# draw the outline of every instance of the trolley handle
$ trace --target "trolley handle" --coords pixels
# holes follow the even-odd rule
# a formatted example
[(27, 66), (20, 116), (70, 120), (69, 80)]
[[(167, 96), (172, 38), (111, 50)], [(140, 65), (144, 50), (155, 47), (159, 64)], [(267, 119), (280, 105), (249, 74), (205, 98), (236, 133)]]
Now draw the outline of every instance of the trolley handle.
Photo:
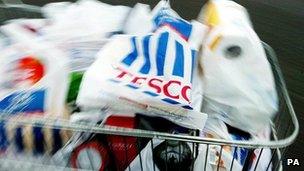
[(277, 56), (274, 50), (271, 46), (266, 43), (262, 41), (262, 44), (265, 51), (267, 55), (267, 58), (269, 62), (272, 65), (273, 69), (272, 70), (274, 75), (275, 73), (278, 78), (279, 84), (280, 84), (279, 87), (280, 91), (281, 91), (287, 106), (291, 118), (292, 124), (293, 122), (294, 129), (292, 133), (289, 137), (283, 137), (286, 139), (280, 140), (283, 145), (284, 141), (286, 144), (290, 144), (295, 141), (296, 138), (299, 132), (299, 125), (298, 120), (291, 102), (289, 94), (287, 90), (287, 87), (280, 67), (279, 64)]

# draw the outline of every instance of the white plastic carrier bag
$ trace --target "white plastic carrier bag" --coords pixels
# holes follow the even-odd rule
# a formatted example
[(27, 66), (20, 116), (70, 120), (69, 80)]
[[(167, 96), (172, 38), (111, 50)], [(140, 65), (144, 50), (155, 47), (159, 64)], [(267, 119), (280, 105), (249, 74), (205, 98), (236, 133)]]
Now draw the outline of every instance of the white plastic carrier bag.
[[(64, 104), (66, 96), (68, 83), (68, 67), (67, 56), (61, 51), (51, 44), (44, 41), (40, 41), (36, 39), (29, 34), (25, 34), (19, 37), (18, 36), (22, 34), (24, 30), (14, 30), (14, 33), (8, 34), (10, 38), (14, 39), (11, 43), (1, 49), (0, 66), (0, 113), (12, 115), (19, 114), (36, 114), (40, 116), (55, 117), (63, 116), (64, 112)], [(13, 29), (18, 27), (9, 27)]]
[[(84, 76), (77, 102), (81, 106), (85, 108), (96, 108), (109, 107), (135, 110), (134, 107), (141, 108), (143, 113), (158, 115), (165, 117), (186, 127), (202, 129), (204, 121), (205, 115), (199, 112), (193, 111), (193, 78), (198, 79), (197, 75), (197, 60), (196, 55), (197, 49), (188, 41), (191, 36), (201, 36), (203, 32), (200, 30), (194, 33), (193, 25), (183, 19), (168, 15), (167, 9), (163, 9), (165, 10), (157, 16), (159, 24), (154, 32), (140, 36), (122, 35), (114, 37), (98, 54), (97, 60), (93, 64), (87, 71)], [(197, 101), (202, 99), (202, 92), (196, 92), (196, 96), (200, 95), (200, 98), (195, 98)], [(200, 104), (195, 107), (199, 110)]]
[(206, 35), (204, 40), (202, 53), (200, 61), (203, 68), (204, 77), (203, 81), (204, 87), (204, 93), (203, 112), (207, 113), (222, 120), (232, 126), (252, 134), (257, 134), (272, 122), (271, 121), (278, 109), (278, 99), (273, 74), (262, 45), (261, 41), (253, 29), (249, 20), (246, 10), (241, 6), (232, 1), (212, 0), (204, 7), (200, 17), (200, 21), (209, 26), (209, 31)]
[(50, 25), (44, 29), (44, 32), (47, 33), (50, 38), (57, 39), (64, 39), (68, 40), (80, 38), (88, 40), (94, 39), (95, 40), (99, 40), (106, 37), (114, 32), (118, 32), (122, 31), (126, 16), (127, 16), (130, 10), (130, 7), (124, 6), (116, 6), (104, 3), (94, 0), (81, 0), (74, 3), (69, 3), (63, 2), (51, 3), (46, 5), (41, 9), (44, 15), (49, 21)]
[(62, 2), (50, 3), (42, 7), (42, 11), (48, 22), (48, 25), (39, 30), (43, 37), (49, 41), (55, 42), (59, 47), (67, 52), (70, 58), (71, 71), (81, 71), (85, 70), (94, 62), (97, 52), (100, 50), (113, 34), (121, 33), (127, 16), (130, 10), (130, 7), (124, 6), (117, 6), (104, 3), (94, 0), (81, 0), (74, 3), (66, 2)]

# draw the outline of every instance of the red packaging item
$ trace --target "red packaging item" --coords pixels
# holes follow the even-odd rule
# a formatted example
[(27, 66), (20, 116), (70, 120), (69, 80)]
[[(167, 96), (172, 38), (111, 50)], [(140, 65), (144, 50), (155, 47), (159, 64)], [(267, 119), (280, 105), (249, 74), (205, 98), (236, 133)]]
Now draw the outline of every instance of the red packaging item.
[[(126, 169), (130, 163), (134, 160), (138, 153), (137, 144), (137, 140), (135, 137), (131, 137), (114, 135), (109, 135), (108, 137), (107, 135), (107, 140), (110, 151), (111, 151), (115, 161), (117, 171), (122, 171)], [(121, 127), (126, 128), (135, 128), (136, 126), (136, 121), (134, 117), (118, 116), (110, 116), (105, 123), (105, 125)]]
[[(89, 141), (89, 142), (82, 144), (76, 148), (73, 152), (71, 156), (71, 165), (73, 168), (82, 169), (91, 169), (101, 171), (105, 171), (107, 167), (109, 164), (109, 154), (107, 148), (104, 146), (98, 141)], [(89, 163), (87, 162), (90, 161)]]

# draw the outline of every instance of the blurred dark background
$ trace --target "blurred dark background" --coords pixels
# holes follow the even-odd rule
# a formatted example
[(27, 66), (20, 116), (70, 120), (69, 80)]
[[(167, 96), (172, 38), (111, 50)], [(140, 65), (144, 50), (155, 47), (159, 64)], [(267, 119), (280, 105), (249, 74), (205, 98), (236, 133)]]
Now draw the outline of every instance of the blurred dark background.
[[(248, 9), (255, 29), (261, 39), (271, 45), (275, 50), (278, 56), (279, 60), (292, 102), (300, 124), (300, 132), (296, 142), (290, 147), (284, 158), (295, 158), (299, 159), (300, 167), (286, 167), (285, 170), (304, 170), (304, 133), (303, 129), (304, 121), (304, 0), (234, 0)], [(182, 16), (187, 19), (191, 19), (196, 18), (199, 11), (206, 1), (207, 0), (171, 0), (171, 6)], [(132, 6), (138, 2), (150, 4), (153, 6), (159, 1), (153, 0), (102, 0), (102, 2), (113, 4), (128, 5)], [(24, 0), (25, 3), (38, 5), (42, 5), (48, 2), (58, 1), (60, 0)]]

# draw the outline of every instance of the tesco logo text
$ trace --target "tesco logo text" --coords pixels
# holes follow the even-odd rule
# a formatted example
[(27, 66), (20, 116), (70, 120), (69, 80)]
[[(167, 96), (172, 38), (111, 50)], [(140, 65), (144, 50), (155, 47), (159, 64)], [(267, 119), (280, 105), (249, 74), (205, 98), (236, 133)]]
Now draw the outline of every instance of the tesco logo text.
[(126, 81), (133, 84), (133, 85), (140, 86), (146, 85), (149, 89), (151, 88), (152, 90), (158, 94), (161, 94), (165, 96), (173, 99), (184, 100), (190, 103), (190, 97), (189, 99), (191, 88), (191, 86), (187, 85), (183, 85), (181, 81), (177, 80), (169, 80), (169, 81), (161, 79), (160, 77), (147, 77), (137, 76), (119, 67), (117, 67), (118, 75), (117, 73), (116, 79), (123, 81)]

